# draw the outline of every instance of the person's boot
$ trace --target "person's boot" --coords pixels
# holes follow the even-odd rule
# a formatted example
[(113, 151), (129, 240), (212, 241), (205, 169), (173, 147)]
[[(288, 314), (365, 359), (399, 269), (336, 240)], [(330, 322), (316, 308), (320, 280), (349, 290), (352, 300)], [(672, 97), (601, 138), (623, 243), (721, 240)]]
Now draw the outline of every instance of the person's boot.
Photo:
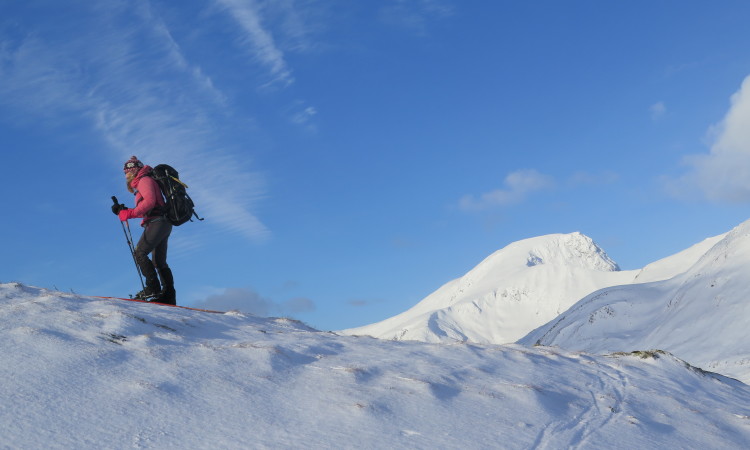
[(174, 281), (171, 269), (167, 267), (167, 268), (158, 269), (162, 284), (162, 290), (153, 301), (171, 305), (176, 305), (176, 292), (174, 288)]
[(153, 279), (147, 279), (145, 288), (134, 296), (134, 298), (140, 300), (151, 301), (159, 295), (161, 288), (157, 277)]
[(141, 300), (150, 301), (160, 293), (161, 287), (157, 273), (153, 264), (147, 255), (136, 252), (135, 257), (137, 263), (146, 281), (144, 289), (134, 296), (136, 299)]

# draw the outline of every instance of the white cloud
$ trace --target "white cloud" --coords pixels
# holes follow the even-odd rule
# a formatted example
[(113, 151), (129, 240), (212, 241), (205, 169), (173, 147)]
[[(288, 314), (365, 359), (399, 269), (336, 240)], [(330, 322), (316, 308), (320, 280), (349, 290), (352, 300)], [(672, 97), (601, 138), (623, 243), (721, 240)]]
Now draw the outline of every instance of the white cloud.
[[(212, 224), (254, 240), (264, 240), (270, 233), (253, 211), (256, 204), (265, 194), (263, 178), (250, 167), (251, 161), (247, 148), (237, 148), (235, 139), (226, 139), (227, 121), (226, 98), (200, 67), (191, 64), (184, 56), (163, 23), (151, 10), (148, 2), (128, 2), (95, 9), (98, 15), (85, 21), (76, 35), (66, 35), (66, 39), (31, 34), (20, 42), (3, 46), (0, 70), (0, 103), (11, 106), (17, 116), (44, 117), (46, 125), (73, 117), (79, 120), (88, 120), (109, 145), (107, 160), (111, 162), (113, 176), (119, 176), (122, 163), (131, 155), (136, 155), (148, 164), (168, 163), (178, 169), (207, 224)], [(247, 123), (242, 123), (242, 132), (246, 133)]]
[(305, 0), (275, 0), (264, 3), (264, 13), (266, 18), (275, 24), (279, 35), (279, 46), (289, 52), (302, 52), (313, 51), (320, 48), (320, 43), (313, 37), (321, 34), (325, 30), (330, 19), (330, 8), (335, 8), (335, 3), (310, 2)]
[(263, 24), (259, 7), (254, 0), (215, 0), (218, 4), (227, 10), (244, 31), (249, 50), (257, 60), (267, 67), (273, 77), (273, 82), (279, 82), (286, 86), (294, 82), (294, 78), (285, 60), (284, 54), (276, 44), (272, 34)]
[(653, 121), (658, 121), (666, 115), (667, 111), (666, 104), (661, 101), (651, 105), (650, 109), (651, 117)]
[(215, 87), (211, 77), (207, 76), (201, 67), (193, 66), (185, 57), (176, 41), (174, 39), (171, 32), (161, 18), (153, 14), (149, 7), (147, 16), (150, 22), (153, 26), (153, 30), (156, 35), (160, 35), (160, 39), (164, 44), (168, 56), (175, 66), (191, 74), (197, 83), (203, 91), (209, 93), (220, 106), (226, 106), (227, 102), (227, 96)]
[[(254, 0), (213, 0), (230, 15), (243, 31), (243, 48), (257, 61), (268, 70), (272, 79), (261, 88), (286, 87), (292, 84), (295, 80), (284, 53), (283, 47), (288, 50), (302, 52), (314, 47), (310, 37), (315, 26), (310, 24), (306, 19), (314, 16), (317, 9), (297, 4), (292, 0), (275, 0), (271, 2), (259, 3)], [(290, 115), (290, 121), (311, 131), (317, 131), (312, 119), (318, 112), (313, 106), (306, 106), (301, 111), (297, 110)], [(299, 108), (301, 101), (295, 101), (293, 108)], [(283, 43), (279, 44), (274, 36), (274, 31)], [(317, 23), (313, 18), (310, 22)]]
[(667, 186), (673, 195), (681, 197), (699, 195), (711, 201), (720, 202), (750, 202), (750, 75), (743, 82), (739, 90), (731, 98), (731, 105), (724, 119), (710, 130), (714, 138), (708, 154), (687, 156), (683, 162), (690, 167), (689, 171), (677, 180), (667, 180)]
[(303, 127), (310, 131), (315, 132), (317, 129), (313, 122), (315, 117), (318, 113), (317, 109), (311, 106), (304, 106), (300, 101), (293, 107), (297, 110), (291, 112), (291, 117), (290, 119), (293, 124)]
[(473, 195), (467, 195), (462, 198), (459, 203), (459, 209), (466, 211), (479, 211), (499, 207), (505, 207), (523, 202), (529, 195), (535, 192), (550, 188), (555, 185), (553, 178), (542, 174), (535, 170), (531, 169), (529, 170), (521, 170), (508, 174), (504, 180), (505, 188), (495, 190), (482, 194), (477, 197)]
[(419, 35), (423, 36), (427, 34), (428, 24), (432, 21), (448, 17), (453, 14), (453, 6), (447, 0), (390, 0), (380, 9), (380, 17), (385, 23), (398, 26), (412, 31)]

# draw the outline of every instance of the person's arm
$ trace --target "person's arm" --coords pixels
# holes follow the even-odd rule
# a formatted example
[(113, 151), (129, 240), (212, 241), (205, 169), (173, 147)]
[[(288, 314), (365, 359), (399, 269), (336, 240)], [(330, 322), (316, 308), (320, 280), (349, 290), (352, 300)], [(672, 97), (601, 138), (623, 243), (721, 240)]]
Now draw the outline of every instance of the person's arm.
[(161, 194), (160, 189), (156, 181), (150, 177), (144, 176), (139, 180), (138, 187), (138, 191), (141, 195), (142, 199), (134, 208), (121, 211), (119, 216), (121, 220), (125, 220), (133, 218), (142, 218), (157, 205), (157, 199)]

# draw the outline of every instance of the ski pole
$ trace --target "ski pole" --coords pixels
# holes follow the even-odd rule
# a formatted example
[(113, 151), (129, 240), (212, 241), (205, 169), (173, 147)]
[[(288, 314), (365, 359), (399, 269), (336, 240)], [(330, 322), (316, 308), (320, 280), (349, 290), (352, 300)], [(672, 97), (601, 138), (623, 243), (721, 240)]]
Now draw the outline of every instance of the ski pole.
[[(142, 273), (136, 259), (135, 254), (135, 248), (132, 241), (132, 234), (130, 231), (129, 223), (126, 221), (121, 221), (121, 225), (124, 233), (138, 274), (143, 290), (145, 290), (145, 285), (143, 279)], [(115, 205), (119, 205), (117, 198), (114, 196), (111, 197)]]
[(137, 259), (135, 255), (135, 247), (133, 243), (131, 231), (128, 222), (121, 222), (122, 225), (124, 223), (123, 228), (124, 230), (127, 229), (126, 238), (128, 242), (130, 250), (142, 287), (145, 292), (145, 285), (143, 280), (143, 276), (139, 265), (138, 264)]

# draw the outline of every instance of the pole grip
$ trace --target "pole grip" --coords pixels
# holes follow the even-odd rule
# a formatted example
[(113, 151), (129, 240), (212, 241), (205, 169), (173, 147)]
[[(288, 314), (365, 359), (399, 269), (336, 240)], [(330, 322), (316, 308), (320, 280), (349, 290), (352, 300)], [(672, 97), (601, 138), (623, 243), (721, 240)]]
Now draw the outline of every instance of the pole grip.
[(116, 197), (117, 196), (112, 196), (111, 198), (114, 204), (117, 205), (118, 205), (118, 201)]

